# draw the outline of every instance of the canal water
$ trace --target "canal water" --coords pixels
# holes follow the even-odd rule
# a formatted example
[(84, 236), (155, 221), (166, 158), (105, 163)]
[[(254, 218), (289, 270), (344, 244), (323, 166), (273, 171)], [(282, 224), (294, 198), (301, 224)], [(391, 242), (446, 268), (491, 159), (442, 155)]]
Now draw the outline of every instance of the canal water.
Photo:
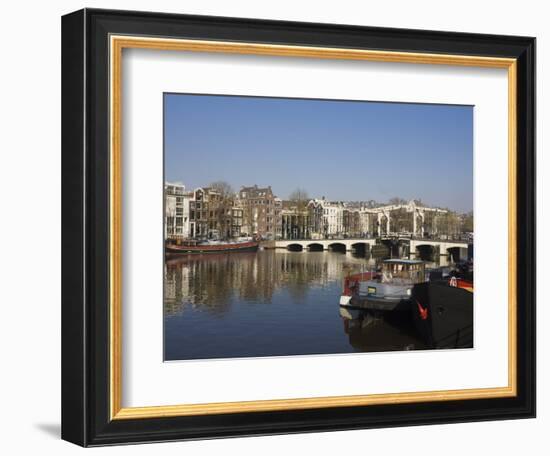
[(167, 261), (165, 266), (164, 303), (164, 348), (166, 361), (179, 360), (345, 353), (421, 349), (426, 348), (415, 334), (410, 319), (397, 317), (373, 318), (369, 313), (351, 314), (339, 306), (343, 277), (349, 273), (371, 270), (379, 260), (356, 256), (350, 253), (322, 252), (293, 252), (274, 250), (265, 250), (253, 253), (190, 255)]

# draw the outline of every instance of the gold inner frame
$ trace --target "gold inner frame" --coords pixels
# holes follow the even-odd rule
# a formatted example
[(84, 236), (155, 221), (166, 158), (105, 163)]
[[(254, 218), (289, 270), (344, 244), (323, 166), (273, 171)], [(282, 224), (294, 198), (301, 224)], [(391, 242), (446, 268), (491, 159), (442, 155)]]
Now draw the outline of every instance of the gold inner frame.
[[(516, 288), (517, 252), (516, 202), (517, 160), (516, 122), (517, 118), (517, 59), (476, 56), (398, 52), (283, 45), (123, 36), (111, 35), (110, 41), (110, 275), (110, 419), (127, 419), (168, 417), (261, 411), (272, 411), (386, 404), (511, 397), (517, 395), (517, 292)], [(508, 69), (508, 77), (508, 278), (508, 385), (504, 387), (416, 392), (286, 399), (141, 407), (122, 407), (122, 334), (122, 244), (122, 148), (121, 141), (122, 51), (127, 48), (151, 49), (167, 51), (183, 51), (280, 56), (325, 59), (356, 60), (496, 68)]]

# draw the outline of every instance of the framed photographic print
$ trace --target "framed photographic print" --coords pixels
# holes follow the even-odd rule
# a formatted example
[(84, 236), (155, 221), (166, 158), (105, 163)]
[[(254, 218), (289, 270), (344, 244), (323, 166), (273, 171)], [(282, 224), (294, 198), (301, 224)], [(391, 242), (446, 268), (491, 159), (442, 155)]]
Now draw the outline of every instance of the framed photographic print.
[(62, 175), (63, 179), (62, 438), (82, 446), (535, 417), (535, 215), (534, 210), (535, 38), (87, 9), (62, 17)]

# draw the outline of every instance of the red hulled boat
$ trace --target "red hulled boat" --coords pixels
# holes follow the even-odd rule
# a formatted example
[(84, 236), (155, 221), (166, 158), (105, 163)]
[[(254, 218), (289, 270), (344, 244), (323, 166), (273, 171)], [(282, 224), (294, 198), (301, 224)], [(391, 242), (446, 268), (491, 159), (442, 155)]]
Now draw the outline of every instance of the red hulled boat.
[(259, 241), (253, 240), (248, 240), (244, 241), (237, 241), (233, 242), (215, 241), (204, 242), (192, 241), (184, 241), (180, 243), (166, 243), (166, 254), (170, 256), (172, 255), (185, 254), (197, 254), (215, 253), (253, 251), (258, 250), (259, 245)]

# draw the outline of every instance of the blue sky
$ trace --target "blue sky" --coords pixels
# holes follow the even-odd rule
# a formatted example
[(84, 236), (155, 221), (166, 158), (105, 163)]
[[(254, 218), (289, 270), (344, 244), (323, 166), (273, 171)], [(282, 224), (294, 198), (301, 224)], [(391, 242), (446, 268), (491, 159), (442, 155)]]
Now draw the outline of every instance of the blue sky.
[(383, 203), (393, 197), (418, 198), (426, 203), (465, 212), (473, 209), (473, 106), (466, 106), (295, 99), (174, 94), (165, 94), (165, 177), (167, 181), (182, 182), (190, 189), (221, 180), (228, 181), (236, 191), (243, 185), (271, 186), (276, 195), (285, 198), (298, 187), (305, 189), (311, 197), (325, 197), (331, 200), (375, 200)]

